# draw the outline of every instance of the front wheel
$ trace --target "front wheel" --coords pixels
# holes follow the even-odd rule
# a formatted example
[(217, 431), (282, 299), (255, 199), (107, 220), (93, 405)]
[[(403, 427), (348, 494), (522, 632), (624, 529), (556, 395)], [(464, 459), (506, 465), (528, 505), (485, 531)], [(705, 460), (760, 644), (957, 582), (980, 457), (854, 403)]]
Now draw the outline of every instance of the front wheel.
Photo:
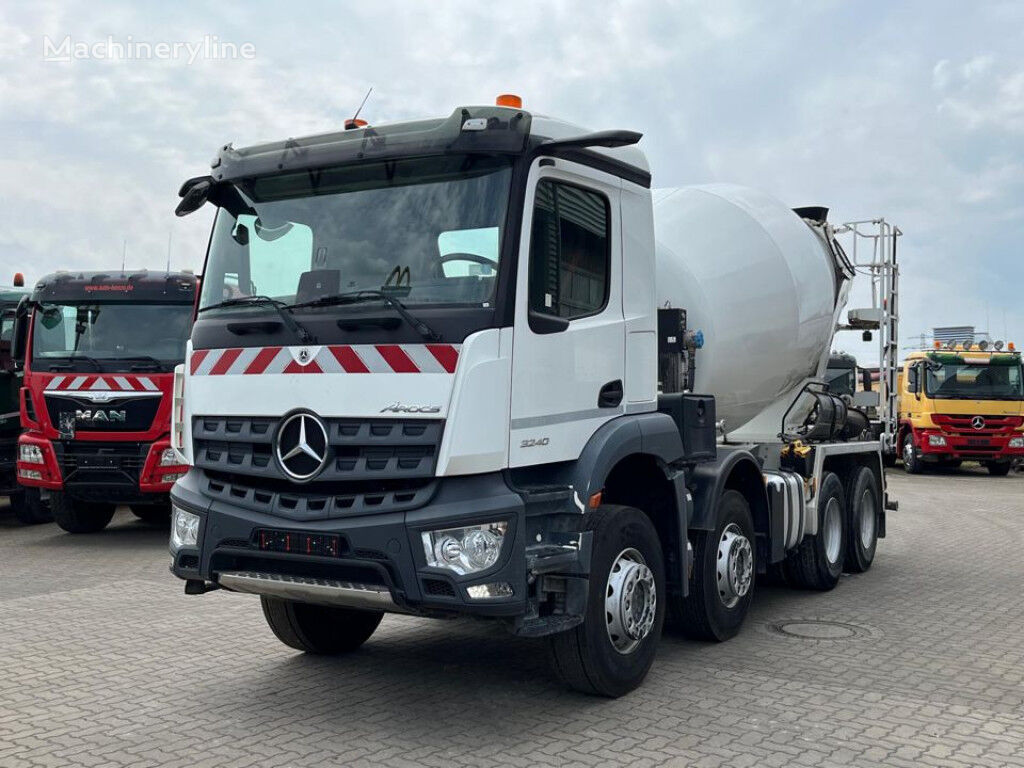
[(909, 429), (905, 434), (902, 443), (902, 449), (901, 454), (903, 462), (904, 471), (909, 474), (919, 474), (923, 472), (924, 466), (915, 446), (912, 433)]
[(373, 634), (383, 618), (383, 612), (357, 610), (340, 607), (316, 605), (271, 597), (261, 596), (262, 608), (265, 620), (277, 638), (287, 646), (310, 654), (336, 655), (356, 650)]
[(548, 639), (549, 656), (553, 669), (566, 685), (581, 692), (612, 697), (622, 696), (637, 687), (643, 680), (652, 665), (664, 621), (666, 593), (662, 549), (658, 535), (648, 517), (636, 508), (605, 504), (590, 514), (585, 527), (595, 533), (587, 608), (583, 623), (572, 629), (552, 636)]
[(986, 465), (991, 476), (1003, 477), (1008, 475), (1011, 467), (1011, 462), (988, 462)]
[(49, 507), (42, 499), (37, 489), (27, 489), (10, 495), (10, 503), (11, 509), (16, 519), (24, 525), (33, 525), (53, 521), (53, 516)]
[(711, 532), (699, 532), (694, 535), (694, 568), (693, 581), (689, 594), (682, 602), (679, 619), (679, 628), (689, 637), (702, 640), (723, 641), (735, 636), (740, 630), (751, 603), (754, 591), (756, 567), (754, 545), (755, 537), (749, 504), (740, 491), (728, 490), (720, 497), (716, 513), (716, 529)]
[(65, 492), (53, 492), (50, 498), (50, 503), (54, 519), (60, 528), (68, 532), (77, 534), (98, 532), (107, 526), (111, 520), (116, 510), (116, 506), (112, 504), (86, 502), (72, 498)]

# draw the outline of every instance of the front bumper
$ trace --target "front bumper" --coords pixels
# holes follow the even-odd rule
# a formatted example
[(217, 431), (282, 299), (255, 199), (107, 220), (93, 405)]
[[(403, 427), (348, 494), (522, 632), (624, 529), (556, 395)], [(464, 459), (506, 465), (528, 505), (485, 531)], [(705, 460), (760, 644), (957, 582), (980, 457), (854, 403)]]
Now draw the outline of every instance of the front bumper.
[[(529, 613), (529, 586), (527, 575), (527, 521), (523, 497), (509, 487), (500, 473), (437, 479), (431, 500), (417, 509), (335, 517), (331, 519), (296, 521), (238, 506), (202, 493), (201, 487), (208, 479), (202, 471), (193, 469), (171, 489), (172, 503), (201, 517), (198, 545), (172, 551), (172, 573), (194, 585), (213, 584), (234, 590), (317, 601), (309, 596), (321, 590), (323, 602), (414, 613), (516, 617)], [(496, 564), (485, 571), (464, 576), (427, 564), (420, 534), (426, 531), (500, 521), (509, 523), (504, 543)], [(495, 583), (512, 585), (511, 596), (472, 598), (468, 587)], [(275, 550), (267, 550), (266, 538), (276, 539)], [(329, 599), (327, 587), (339, 600)], [(323, 552), (330, 541), (330, 555)]]
[[(1009, 446), (1011, 439), (1023, 437), (1021, 432), (999, 434), (969, 435), (950, 433), (932, 429), (917, 431), (916, 440), (921, 458), (926, 461), (963, 460), (972, 461), (1009, 461), (1015, 458), (1024, 457), (1024, 447), (1014, 448)], [(944, 444), (932, 445), (932, 436), (941, 436)]]
[(42, 463), (17, 461), (17, 480), (19, 484), (54, 491), (62, 491), (78, 498), (91, 501), (125, 503), (148, 503), (164, 500), (174, 482), (188, 467), (177, 465), (160, 466), (159, 461), (164, 450), (169, 448), (169, 440), (165, 438), (154, 442), (90, 441), (80, 440), (54, 441), (30, 432), (19, 437), (19, 443), (37, 447), (42, 457)]

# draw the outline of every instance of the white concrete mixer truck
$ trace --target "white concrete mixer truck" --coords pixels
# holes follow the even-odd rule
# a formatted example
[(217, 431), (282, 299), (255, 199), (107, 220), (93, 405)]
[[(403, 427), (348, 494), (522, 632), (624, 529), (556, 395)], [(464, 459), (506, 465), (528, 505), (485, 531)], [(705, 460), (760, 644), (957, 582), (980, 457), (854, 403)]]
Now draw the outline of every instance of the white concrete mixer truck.
[(373, 126), (243, 148), (222, 147), (208, 174), (184, 182), (177, 211), (182, 216), (209, 202), (217, 208), (188, 356), (176, 376), (171, 440), (191, 469), (173, 486), (172, 566), (190, 595), (217, 589), (259, 594), (268, 626), (285, 645), (309, 653), (351, 652), (371, 636), (387, 611), (431, 617), (488, 616), (522, 637), (546, 637), (555, 671), (575, 689), (610, 696), (626, 694), (647, 675), (665, 621), (698, 638), (723, 641), (739, 632), (760, 578), (771, 571), (798, 588), (831, 590), (843, 572), (870, 568), (888, 507), (878, 443), (865, 438), (866, 419), (819, 383), (853, 273), (821, 209), (792, 210), (755, 190), (726, 186), (671, 190), (652, 197), (651, 176), (635, 132), (587, 130), (527, 112), (510, 96), (493, 107), (459, 107), (447, 118)]

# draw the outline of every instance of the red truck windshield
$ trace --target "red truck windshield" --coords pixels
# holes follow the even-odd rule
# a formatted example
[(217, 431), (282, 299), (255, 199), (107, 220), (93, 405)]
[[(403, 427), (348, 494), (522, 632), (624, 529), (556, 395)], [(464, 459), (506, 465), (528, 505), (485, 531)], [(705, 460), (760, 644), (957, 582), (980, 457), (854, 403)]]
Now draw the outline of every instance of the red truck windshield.
[(184, 359), (185, 347), (191, 328), (192, 304), (114, 303), (93, 303), (45, 304), (34, 312), (31, 366), (37, 371), (56, 370), (89, 370), (105, 372), (141, 370), (169, 370)]

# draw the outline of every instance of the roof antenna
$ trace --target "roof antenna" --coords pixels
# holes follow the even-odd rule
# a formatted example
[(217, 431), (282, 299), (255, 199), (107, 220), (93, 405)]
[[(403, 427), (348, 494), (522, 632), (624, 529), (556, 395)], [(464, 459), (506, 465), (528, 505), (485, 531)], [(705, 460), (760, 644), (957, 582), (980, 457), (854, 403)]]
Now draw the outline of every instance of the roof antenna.
[(128, 240), (124, 239), (123, 244), (123, 249), (121, 270), (122, 276), (125, 271), (125, 267), (127, 247), (127, 241)]
[(364, 120), (358, 119), (358, 116), (365, 105), (369, 97), (373, 90), (371, 86), (352, 118), (345, 120), (344, 126), (345, 130), (355, 129), (365, 127), (368, 123)]
[(171, 249), (173, 230), (170, 230), (168, 234), (167, 256), (166, 267), (166, 272), (169, 276), (170, 269), (171, 253)]

